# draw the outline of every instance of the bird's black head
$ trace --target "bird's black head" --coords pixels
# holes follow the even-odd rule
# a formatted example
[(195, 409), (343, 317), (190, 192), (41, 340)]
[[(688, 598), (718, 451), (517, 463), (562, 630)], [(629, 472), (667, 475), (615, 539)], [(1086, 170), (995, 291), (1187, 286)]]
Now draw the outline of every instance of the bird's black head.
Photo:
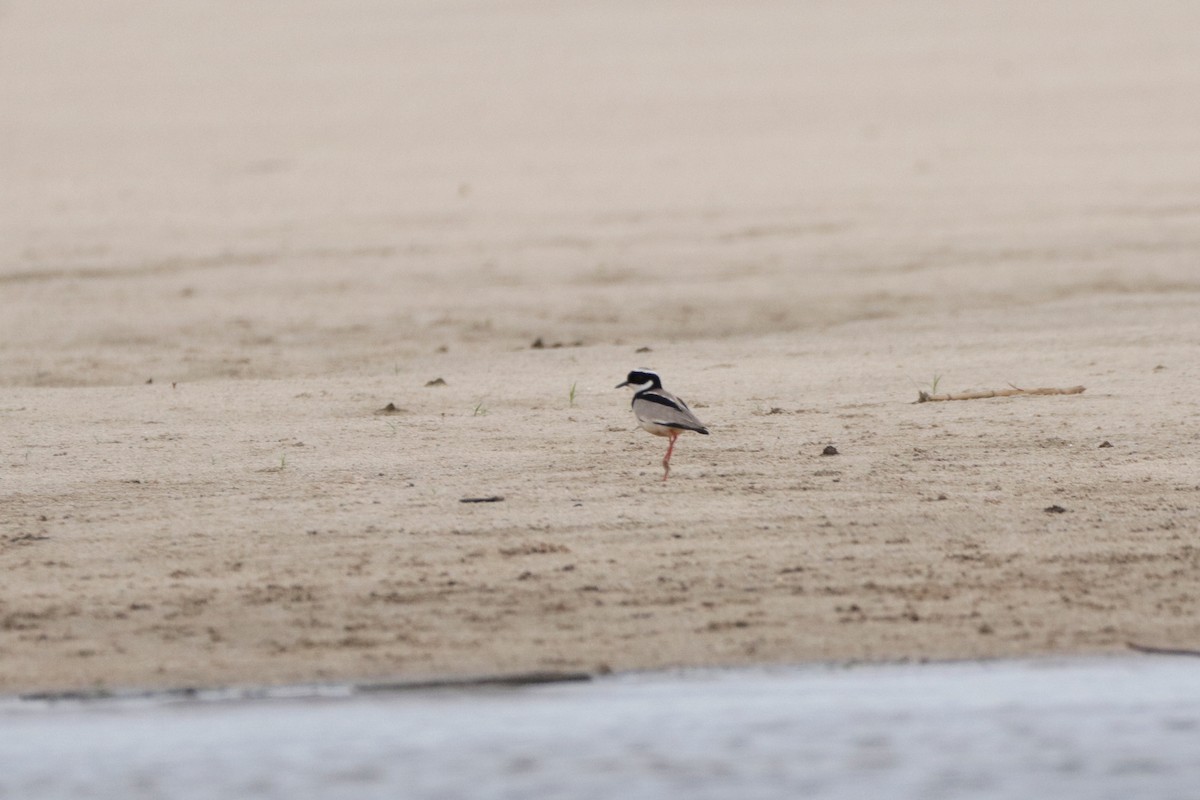
[(626, 380), (614, 388), (620, 388), (626, 386), (630, 386), (634, 387), (636, 391), (644, 391), (648, 389), (662, 389), (661, 379), (657, 373), (649, 370), (634, 370), (628, 374)]

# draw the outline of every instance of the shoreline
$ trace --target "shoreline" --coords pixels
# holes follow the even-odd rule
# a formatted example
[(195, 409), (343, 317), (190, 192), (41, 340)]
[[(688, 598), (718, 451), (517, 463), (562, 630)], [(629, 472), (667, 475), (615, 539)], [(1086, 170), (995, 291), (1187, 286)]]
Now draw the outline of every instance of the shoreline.
[(517, 690), (556, 685), (584, 684), (599, 681), (637, 681), (692, 680), (697, 678), (830, 673), (860, 669), (885, 670), (912, 667), (936, 668), (971, 666), (1009, 668), (1079, 666), (1127, 663), (1156, 660), (1183, 660), (1200, 656), (1198, 651), (1131, 647), (1124, 652), (1077, 654), (1056, 653), (997, 657), (933, 659), (915, 658), (746, 664), (723, 666), (681, 666), (652, 669), (635, 669), (618, 672), (565, 672), (503, 673), (440, 678), (400, 678), (393, 680), (345, 681), (311, 683), (142, 688), (48, 691), (0, 695), (0, 713), (37, 707), (50, 709), (109, 704), (163, 707), (180, 703), (213, 704), (352, 699), (379, 695), (388, 697), (445, 692), (492, 693), (498, 690)]

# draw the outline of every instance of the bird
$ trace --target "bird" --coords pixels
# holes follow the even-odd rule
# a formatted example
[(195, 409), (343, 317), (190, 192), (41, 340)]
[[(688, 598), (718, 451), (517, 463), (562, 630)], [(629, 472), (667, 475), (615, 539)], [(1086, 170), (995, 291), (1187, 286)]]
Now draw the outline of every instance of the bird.
[(614, 388), (633, 387), (632, 409), (641, 428), (654, 435), (668, 437), (670, 441), (666, 454), (662, 462), (664, 469), (663, 481), (667, 481), (670, 471), (670, 460), (676, 440), (684, 431), (692, 431), (706, 436), (710, 432), (693, 413), (682, 399), (663, 389), (660, 376), (652, 370), (638, 369), (628, 373), (625, 381)]

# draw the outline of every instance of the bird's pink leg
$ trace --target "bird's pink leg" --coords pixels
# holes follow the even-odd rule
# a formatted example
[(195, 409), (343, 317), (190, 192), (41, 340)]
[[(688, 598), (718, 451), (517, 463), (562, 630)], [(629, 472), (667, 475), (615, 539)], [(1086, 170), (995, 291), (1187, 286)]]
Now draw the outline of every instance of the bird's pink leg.
[(669, 463), (675, 442), (679, 434), (673, 432), (670, 436), (670, 441), (668, 450), (663, 460), (664, 472), (663, 482), (665, 482), (669, 476), (670, 468)]

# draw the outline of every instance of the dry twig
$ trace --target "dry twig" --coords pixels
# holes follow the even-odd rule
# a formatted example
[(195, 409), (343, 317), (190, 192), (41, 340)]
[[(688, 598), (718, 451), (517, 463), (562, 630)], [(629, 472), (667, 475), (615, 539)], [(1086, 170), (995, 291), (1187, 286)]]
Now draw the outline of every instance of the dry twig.
[(1085, 386), (1075, 386), (1067, 388), (1044, 387), (1040, 388), (1026, 389), (1015, 387), (1008, 389), (992, 390), (947, 394), (932, 394), (920, 390), (917, 403), (940, 401), (981, 399), (1027, 395), (1069, 395), (1080, 394), (1085, 391)]

